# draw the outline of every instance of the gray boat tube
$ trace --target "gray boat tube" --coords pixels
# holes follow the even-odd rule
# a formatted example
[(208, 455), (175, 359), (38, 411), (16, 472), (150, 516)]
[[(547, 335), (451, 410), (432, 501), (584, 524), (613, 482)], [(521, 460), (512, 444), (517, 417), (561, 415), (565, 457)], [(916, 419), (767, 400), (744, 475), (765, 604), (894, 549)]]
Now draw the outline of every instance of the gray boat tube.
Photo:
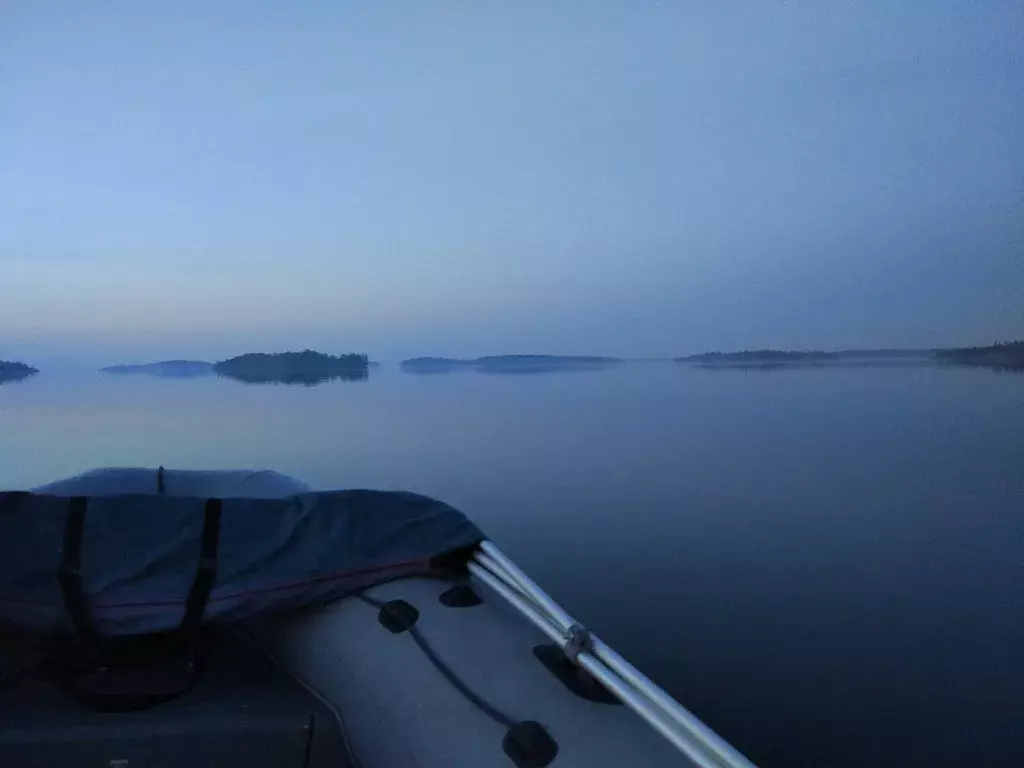
[[(467, 563), (470, 580), (456, 586), (438, 579), (410, 578), (374, 586), (360, 596), (280, 617), (262, 617), (242, 623), (241, 630), (340, 714), (362, 768), (489, 766), (548, 765), (599, 768), (626, 765), (655, 766), (688, 765), (703, 768), (754, 768), (751, 762), (563, 609), (492, 542), (483, 541)], [(34, 489), (40, 493), (88, 495), (133, 493), (230, 498), (282, 498), (311, 490), (297, 479), (268, 470), (187, 471), (159, 469), (101, 469)], [(605, 700), (580, 693), (541, 662), (542, 650), (587, 673), (612, 695)], [(542, 754), (523, 754), (517, 738), (532, 739), (539, 734)], [(463, 598), (449, 600), (451, 591), (462, 589)], [(612, 696), (627, 707), (611, 706)]]
[(700, 768), (754, 768), (752, 763), (616, 652), (576, 621), (491, 542), (485, 540), (469, 565), (470, 572), (497, 593), (561, 647), (569, 660), (585, 669), (661, 734)]

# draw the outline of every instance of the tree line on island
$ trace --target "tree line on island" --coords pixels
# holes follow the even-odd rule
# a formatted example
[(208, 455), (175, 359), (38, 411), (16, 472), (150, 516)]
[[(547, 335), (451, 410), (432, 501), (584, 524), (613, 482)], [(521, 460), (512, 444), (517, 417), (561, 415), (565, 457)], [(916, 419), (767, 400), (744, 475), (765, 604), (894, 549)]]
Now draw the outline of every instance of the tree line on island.
[(216, 374), (248, 383), (279, 383), (312, 385), (333, 380), (358, 381), (368, 379), (369, 360), (367, 354), (354, 354), (330, 355), (306, 349), (302, 352), (264, 353), (248, 353), (213, 364), (213, 370)]

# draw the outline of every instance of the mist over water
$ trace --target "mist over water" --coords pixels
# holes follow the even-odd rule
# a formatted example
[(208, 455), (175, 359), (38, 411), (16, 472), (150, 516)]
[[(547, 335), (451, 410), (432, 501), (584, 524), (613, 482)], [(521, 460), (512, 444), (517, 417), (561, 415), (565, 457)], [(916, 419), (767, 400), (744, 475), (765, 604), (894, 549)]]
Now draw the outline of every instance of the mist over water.
[(367, 487), (411, 490), (435, 496), (463, 510), (561, 601), (738, 747), (763, 766), (1014, 765), (1024, 756), (1019, 720), (1024, 644), (1024, 463), (1024, 376), (978, 369), (926, 367), (712, 370), (653, 363), (611, 369), (503, 376), (470, 371), (417, 377), (390, 366), (372, 368), (366, 381), (324, 383), (319, 386), (249, 385), (217, 377), (182, 380), (94, 373), (48, 374), (0, 387), (0, 488), (28, 487), (97, 466), (268, 467), (294, 475), (319, 488)]

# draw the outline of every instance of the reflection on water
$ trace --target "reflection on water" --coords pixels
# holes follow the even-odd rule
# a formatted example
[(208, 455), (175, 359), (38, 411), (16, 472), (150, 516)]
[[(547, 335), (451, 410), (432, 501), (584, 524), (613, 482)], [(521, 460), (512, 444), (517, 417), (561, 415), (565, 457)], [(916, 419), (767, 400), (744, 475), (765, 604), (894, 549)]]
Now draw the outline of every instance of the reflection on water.
[(11, 362), (0, 359), (0, 384), (11, 383), (29, 378), (39, 372), (36, 369), (23, 363), (17, 362)]
[(739, 370), (752, 371), (769, 370), (843, 368), (897, 368), (931, 366), (937, 365), (933, 360), (919, 359), (868, 360), (826, 361), (773, 362), (685, 363), (681, 365), (691, 365), (706, 370)]
[(149, 376), (158, 378), (177, 379), (187, 379), (208, 377), (214, 375), (212, 368), (201, 370), (171, 370), (156, 368), (152, 369), (128, 370), (105, 370), (101, 372), (114, 376)]
[(345, 382), (367, 381), (369, 377), (368, 370), (354, 370), (352, 371), (339, 371), (328, 374), (291, 373), (274, 375), (255, 373), (225, 373), (217, 372), (216, 376), (248, 384), (275, 384), (311, 387), (334, 381)]
[(569, 366), (549, 365), (536, 365), (519, 367), (481, 366), (474, 369), (479, 373), (491, 375), (519, 375), (564, 373), (569, 374), (581, 372), (591, 372), (609, 370), (610, 365), (598, 363), (590, 364), (576, 364)]
[(492, 375), (509, 375), (516, 376), (536, 374), (569, 374), (579, 372), (607, 371), (610, 366), (601, 364), (577, 364), (572, 366), (556, 365), (537, 365), (517, 367), (491, 366), (473, 366), (463, 365), (424, 367), (406, 366), (401, 367), (404, 373), (420, 376), (429, 376), (443, 374), (464, 373), (468, 372)]
[(46, 373), (0, 390), (0, 487), (25, 488), (98, 466), (278, 469), (319, 487), (405, 489), (440, 498), (466, 512), (560, 601), (761, 766), (900, 767), (911, 765), (1024, 765), (1020, 718), (1024, 649), (1024, 377), (960, 367), (806, 368), (729, 375), (670, 363), (623, 366), (584, 376), (555, 371), (541, 376), (411, 376), (385, 366), (358, 387), (330, 381), (314, 387), (247, 387), (219, 377), (190, 380)]
[(822, 360), (777, 361), (734, 361), (720, 362), (678, 361), (681, 367), (694, 367), (710, 371), (733, 370), (756, 371), (803, 369), (855, 368), (958, 367), (969, 367), (999, 371), (1024, 372), (1024, 364), (1008, 363), (967, 363), (956, 361), (938, 360), (926, 357), (893, 358)]
[(16, 373), (10, 373), (0, 376), (0, 385), (20, 383), (36, 375), (36, 372), (18, 372)]
[(943, 361), (941, 365), (952, 367), (978, 368), (1005, 373), (1011, 373), (1024, 374), (1024, 361), (1014, 361), (996, 362), (992, 361), (982, 362), (960, 361)]
[(147, 376), (164, 379), (193, 379), (206, 378), (214, 376), (247, 384), (279, 384), (311, 387), (333, 381), (353, 382), (369, 380), (369, 370), (337, 370), (329, 373), (323, 372), (310, 373), (296, 372), (226, 372), (215, 370), (211, 363), (204, 367), (173, 367), (157, 365), (135, 366), (124, 366), (102, 369), (103, 373), (118, 376)]

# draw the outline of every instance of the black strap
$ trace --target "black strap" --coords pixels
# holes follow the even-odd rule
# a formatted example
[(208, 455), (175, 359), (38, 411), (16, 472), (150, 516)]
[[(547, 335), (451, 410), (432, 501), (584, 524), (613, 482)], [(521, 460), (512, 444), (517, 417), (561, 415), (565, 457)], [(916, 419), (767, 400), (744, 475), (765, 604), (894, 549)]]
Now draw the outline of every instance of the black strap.
[(212, 588), (216, 578), (222, 504), (221, 499), (207, 499), (205, 506), (200, 558), (196, 573), (187, 601), (180, 629), (186, 636), (193, 635), (201, 624)]
[[(79, 496), (70, 499), (62, 546), (61, 560), (58, 569), (58, 576), (65, 605), (80, 641), (95, 644), (99, 637), (92, 620), (84, 590), (81, 572), (84, 526), (88, 502), (87, 497)], [(193, 635), (202, 622), (207, 604), (216, 578), (222, 504), (221, 499), (208, 499), (205, 505), (200, 556), (195, 576), (187, 599), (180, 630), (187, 635)]]
[(88, 605), (82, 585), (81, 562), (84, 526), (87, 509), (87, 498), (83, 496), (70, 498), (62, 545), (61, 560), (58, 569), (58, 577), (64, 601), (72, 622), (81, 641), (92, 644), (96, 643), (97, 635), (89, 612)]
[(128, 637), (105, 637), (98, 632), (90, 615), (81, 573), (83, 536), (87, 504), (86, 496), (70, 499), (58, 573), (65, 603), (77, 634), (76, 638), (56, 655), (54, 667), (62, 686), (83, 704), (97, 711), (118, 712), (143, 710), (179, 696), (191, 688), (202, 661), (202, 621), (216, 577), (222, 506), (220, 499), (207, 499), (205, 506), (199, 561), (179, 628), (170, 632)]

